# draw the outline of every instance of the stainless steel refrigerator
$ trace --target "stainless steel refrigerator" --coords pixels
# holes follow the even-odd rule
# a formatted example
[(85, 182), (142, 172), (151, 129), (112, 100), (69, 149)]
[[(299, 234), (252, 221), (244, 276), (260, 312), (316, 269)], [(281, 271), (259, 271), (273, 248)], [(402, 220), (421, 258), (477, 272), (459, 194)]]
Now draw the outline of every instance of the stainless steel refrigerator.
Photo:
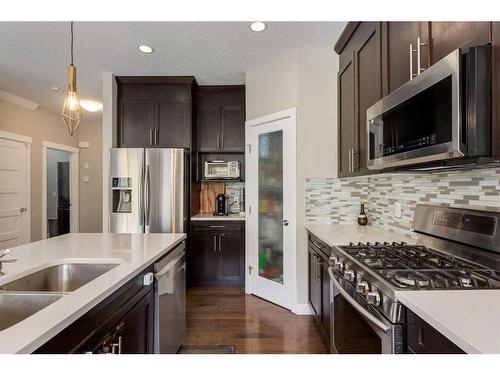
[(183, 149), (147, 148), (117, 148), (110, 150), (110, 180), (111, 178), (109, 230), (113, 233), (184, 233), (186, 229), (188, 212), (188, 195), (189, 177), (188, 168), (189, 164), (187, 152)]

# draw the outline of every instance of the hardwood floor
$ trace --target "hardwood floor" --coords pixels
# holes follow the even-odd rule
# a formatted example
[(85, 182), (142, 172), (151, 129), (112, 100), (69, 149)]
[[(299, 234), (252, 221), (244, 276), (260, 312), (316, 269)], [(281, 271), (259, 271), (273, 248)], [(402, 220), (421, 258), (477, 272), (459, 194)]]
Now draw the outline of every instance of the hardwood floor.
[(199, 346), (230, 345), (235, 346), (235, 354), (252, 353), (256, 354), (275, 353), (328, 353), (328, 349), (322, 340), (314, 324), (312, 316), (298, 316), (287, 310), (254, 296), (246, 295), (242, 289), (213, 288), (190, 288), (187, 293), (187, 332), (184, 342), (184, 346)]

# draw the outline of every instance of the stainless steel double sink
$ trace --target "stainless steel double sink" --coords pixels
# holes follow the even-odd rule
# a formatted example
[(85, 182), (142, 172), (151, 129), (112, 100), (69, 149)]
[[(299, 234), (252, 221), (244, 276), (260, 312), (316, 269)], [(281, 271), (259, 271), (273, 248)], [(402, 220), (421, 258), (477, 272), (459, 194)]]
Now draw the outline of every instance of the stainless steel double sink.
[(65, 263), (47, 267), (0, 286), (0, 331), (20, 322), (63, 297), (64, 295), (74, 291), (112, 269), (118, 265), (118, 263)]

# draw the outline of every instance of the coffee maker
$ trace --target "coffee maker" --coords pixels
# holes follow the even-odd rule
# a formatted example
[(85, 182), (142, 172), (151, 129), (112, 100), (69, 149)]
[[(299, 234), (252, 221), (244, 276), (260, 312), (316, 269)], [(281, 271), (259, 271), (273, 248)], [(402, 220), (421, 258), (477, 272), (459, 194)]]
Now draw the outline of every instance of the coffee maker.
[(226, 194), (221, 193), (217, 195), (216, 200), (216, 209), (214, 215), (219, 216), (226, 216), (227, 214), (227, 199), (225, 195)]

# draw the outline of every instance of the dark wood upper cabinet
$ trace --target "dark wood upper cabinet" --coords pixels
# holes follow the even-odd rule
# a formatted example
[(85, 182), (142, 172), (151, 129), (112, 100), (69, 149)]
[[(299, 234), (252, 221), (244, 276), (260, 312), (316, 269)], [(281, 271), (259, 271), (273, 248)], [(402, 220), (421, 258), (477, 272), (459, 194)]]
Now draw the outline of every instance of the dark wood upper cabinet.
[(339, 124), (339, 175), (343, 177), (369, 173), (367, 169), (366, 142), (366, 110), (382, 97), (382, 35), (381, 22), (359, 23), (352, 37), (344, 46), (340, 54), (340, 67), (338, 76)]
[(196, 85), (194, 77), (137, 77), (116, 77), (118, 88), (118, 147), (167, 147), (192, 148), (192, 98)]
[[(416, 51), (417, 45), (417, 40), (420, 36), (422, 43), (427, 43), (428, 31), (428, 22), (387, 22), (383, 23), (383, 33), (386, 37), (382, 41), (382, 48), (386, 55), (386, 61), (383, 67), (386, 80), (383, 84), (387, 84), (387, 89), (383, 91), (386, 94), (395, 90), (410, 80), (410, 45), (412, 45), (412, 49)], [(421, 46), (422, 57), (421, 60), (422, 67), (427, 67), (427, 47)], [(416, 72), (417, 66), (417, 55), (412, 51), (411, 55), (413, 72)]]
[[(416, 75), (419, 63), (423, 71), (457, 49), (477, 45), (492, 44), (492, 100), (493, 104), (492, 123), (492, 143), (493, 157), (498, 160), (500, 156), (500, 109), (500, 72), (500, 23), (494, 22), (349, 22), (335, 45), (335, 50), (339, 55), (338, 90), (338, 136), (339, 148), (338, 153), (339, 177), (346, 177), (371, 173), (367, 168), (366, 110), (387, 94), (397, 89), (410, 80), (410, 74)], [(418, 59), (416, 49), (420, 49), (420, 63)], [(414, 50), (410, 52), (410, 44)], [(421, 45), (417, 46), (419, 38)]]
[(245, 113), (244, 96), (239, 95), (241, 103), (237, 104), (222, 105), (221, 110), (221, 150), (228, 152), (245, 152)]
[(351, 150), (355, 147), (354, 101), (355, 99), (354, 94), (355, 84), (354, 79), (355, 75), (354, 68), (354, 54), (352, 53), (351, 59), (346, 62), (344, 66), (340, 68), (338, 76), (338, 91), (339, 111), (338, 115), (339, 121), (339, 175), (343, 176), (348, 175), (351, 171)]
[(160, 147), (171, 147), (188, 148), (190, 147), (191, 129), (191, 100), (188, 98), (180, 98), (178, 99), (164, 99), (157, 102), (157, 132), (155, 142), (155, 146)]
[(198, 136), (198, 152), (244, 152), (245, 148), (244, 142), (245, 130), (245, 93), (244, 86), (202, 86), (198, 88), (196, 99), (196, 124)]
[(119, 128), (119, 143), (121, 147), (149, 147), (153, 146), (152, 132), (154, 128), (154, 102), (151, 100), (144, 100), (124, 99), (120, 101), (119, 114), (120, 121)]
[(381, 22), (374, 22), (372, 23), (365, 23), (361, 25), (359, 46), (356, 50), (356, 74), (355, 109), (356, 122), (355, 127), (356, 131), (357, 145), (352, 156), (352, 171), (358, 173), (367, 173), (367, 127), (366, 110), (382, 98), (382, 80), (381, 73), (382, 69), (381, 36)]
[(466, 47), (477, 45), (483, 45), (490, 42), (490, 22), (430, 22), (430, 49), (431, 65), (440, 60), (456, 49)]
[(198, 103), (196, 113), (196, 117), (198, 137), (198, 151), (204, 152), (212, 150), (214, 151), (218, 151), (220, 147), (220, 133), (221, 113), (221, 109), (220, 105), (212, 103)]

